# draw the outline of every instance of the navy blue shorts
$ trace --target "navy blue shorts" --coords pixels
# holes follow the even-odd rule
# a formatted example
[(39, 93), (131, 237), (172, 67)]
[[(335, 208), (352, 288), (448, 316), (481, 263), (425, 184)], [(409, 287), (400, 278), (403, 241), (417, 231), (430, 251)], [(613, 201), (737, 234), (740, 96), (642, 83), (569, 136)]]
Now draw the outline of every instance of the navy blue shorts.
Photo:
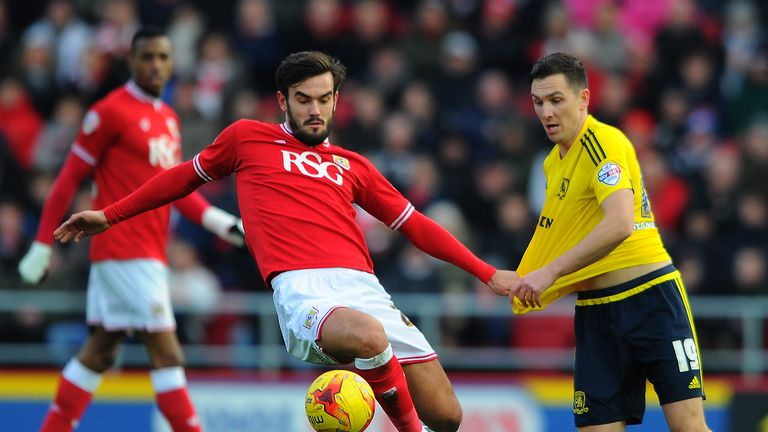
[(573, 410), (576, 427), (582, 427), (623, 421), (629, 424), (641, 423), (645, 409), (646, 379), (652, 383), (662, 405), (682, 400), (703, 396), (700, 360), (693, 322), (684, 288), (678, 271), (670, 265), (625, 283), (612, 287), (579, 293), (575, 313), (576, 348)]

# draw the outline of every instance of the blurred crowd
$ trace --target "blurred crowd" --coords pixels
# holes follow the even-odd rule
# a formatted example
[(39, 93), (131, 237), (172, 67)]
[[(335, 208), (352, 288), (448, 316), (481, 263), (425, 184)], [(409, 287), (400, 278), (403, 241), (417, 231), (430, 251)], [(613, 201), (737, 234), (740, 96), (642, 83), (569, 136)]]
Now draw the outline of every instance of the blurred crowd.
[[(22, 289), (15, 267), (33, 238), (43, 201), (89, 106), (128, 78), (126, 55), (132, 34), (143, 24), (165, 28), (174, 43), (175, 73), (164, 98), (180, 115), (185, 160), (201, 150), (229, 123), (241, 117), (280, 122), (273, 77), (275, 66), (291, 51), (319, 49), (338, 57), (349, 69), (333, 125), (332, 142), (365, 154), (418, 209), (437, 220), (484, 258), (498, 267), (515, 268), (529, 240), (543, 199), (542, 159), (551, 146), (532, 111), (527, 74), (536, 58), (552, 51), (565, 51), (580, 57), (587, 67), (592, 95), (590, 110), (599, 120), (620, 127), (635, 144), (656, 219), (691, 295), (767, 295), (768, 291), (768, 4), (758, 0), (645, 0), (641, 2), (610, 0), (294, 0), (188, 0), (0, 0), (0, 288)], [(248, 253), (231, 247), (177, 216), (169, 254), (175, 303), (205, 315), (224, 291), (267, 291)], [(400, 236), (362, 212), (360, 217), (379, 277), (390, 292), (469, 293), (489, 297), (489, 291), (463, 272), (423, 255)], [(457, 319), (446, 320), (444, 345), (527, 344), (513, 320)], [(54, 266), (44, 288), (84, 290), (88, 266), (86, 247), (55, 247)], [(235, 318), (185, 319), (181, 337), (189, 341), (232, 342)], [(704, 346), (738, 346), (738, 331), (731, 323), (706, 324), (699, 332)], [(211, 202), (237, 213), (233, 182), (221, 181), (201, 188)], [(90, 189), (79, 193), (73, 211), (90, 207)], [(557, 343), (568, 344), (567, 331), (552, 323)], [(19, 320), (31, 318), (21, 310)]]

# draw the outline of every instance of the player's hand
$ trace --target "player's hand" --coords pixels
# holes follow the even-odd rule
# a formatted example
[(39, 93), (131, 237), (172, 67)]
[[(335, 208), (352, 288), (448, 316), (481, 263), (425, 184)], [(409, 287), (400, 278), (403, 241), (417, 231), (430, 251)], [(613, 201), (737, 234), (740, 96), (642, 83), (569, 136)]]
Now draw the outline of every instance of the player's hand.
[(519, 284), (519, 276), (515, 271), (503, 270), (497, 270), (487, 284), (490, 289), (497, 295), (506, 297), (506, 296), (510, 295), (510, 290)]
[(201, 224), (205, 228), (219, 237), (233, 245), (239, 247), (243, 247), (245, 243), (244, 231), (241, 219), (225, 211), (211, 205), (203, 212)]
[(511, 290), (510, 295), (510, 303), (512, 303), (513, 297), (517, 297), (525, 307), (541, 307), (540, 297), (543, 292), (552, 285), (557, 278), (555, 274), (546, 267), (542, 267), (526, 275), (520, 279), (519, 285)]
[(24, 283), (34, 285), (39, 284), (45, 278), (50, 262), (52, 251), (51, 246), (37, 241), (35, 241), (19, 263), (18, 270)]
[(82, 238), (100, 233), (108, 229), (110, 225), (103, 211), (93, 211), (92, 210), (79, 212), (74, 214), (54, 231), (54, 238), (62, 243), (66, 243), (72, 240), (79, 242)]

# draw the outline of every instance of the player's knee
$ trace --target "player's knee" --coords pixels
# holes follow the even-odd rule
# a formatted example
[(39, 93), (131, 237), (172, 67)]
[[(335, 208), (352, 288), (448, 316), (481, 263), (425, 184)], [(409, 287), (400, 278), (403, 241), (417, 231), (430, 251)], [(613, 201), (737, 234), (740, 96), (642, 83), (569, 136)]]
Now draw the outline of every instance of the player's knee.
[(462, 411), (460, 407), (445, 413), (438, 418), (430, 419), (426, 419), (422, 418), (422, 420), (427, 426), (431, 430), (435, 432), (455, 432), (459, 430), (462, 418)]
[(115, 351), (103, 351), (105, 352), (89, 353), (88, 354), (79, 356), (79, 361), (88, 368), (98, 373), (102, 373), (111, 368), (115, 364), (117, 355)]
[(384, 329), (379, 321), (371, 317), (370, 319), (363, 321), (360, 325), (356, 325), (352, 331), (353, 335), (354, 344), (357, 348), (359, 353), (358, 357), (366, 358), (378, 355), (386, 349), (388, 342)]
[(174, 351), (173, 349), (168, 351), (160, 351), (154, 352), (150, 354), (152, 365), (155, 368), (178, 367), (183, 367), (185, 364), (185, 359), (183, 353)]
[(443, 418), (431, 420), (426, 420), (422, 419), (429, 429), (435, 432), (455, 432), (459, 430), (459, 426), (461, 426), (461, 410), (457, 413), (452, 413), (452, 415)]

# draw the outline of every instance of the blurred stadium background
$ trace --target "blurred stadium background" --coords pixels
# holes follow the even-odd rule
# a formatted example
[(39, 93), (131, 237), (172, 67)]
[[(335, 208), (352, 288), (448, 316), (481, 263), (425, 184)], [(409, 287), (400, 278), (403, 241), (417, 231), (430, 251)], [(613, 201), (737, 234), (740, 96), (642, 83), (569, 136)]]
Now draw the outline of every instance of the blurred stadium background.
[[(125, 57), (131, 35), (143, 24), (166, 28), (175, 46), (175, 76), (164, 98), (180, 113), (186, 159), (210, 142), (221, 128), (237, 118), (279, 119), (272, 74), (281, 57), (296, 50), (320, 49), (340, 58), (351, 70), (337, 110), (333, 141), (368, 156), (419, 209), (439, 221), (486, 259), (500, 267), (514, 268), (527, 244), (541, 202), (539, 165), (549, 144), (532, 113), (526, 76), (534, 60), (546, 52), (569, 51), (586, 63), (593, 95), (591, 111), (601, 120), (621, 127), (636, 145), (659, 226), (685, 280), (697, 320), (706, 381), (708, 419), (714, 431), (768, 431), (768, 333), (768, 19), (768, 4), (759, 0), (560, 0), (237, 0), (0, 0), (0, 431), (35, 431), (53, 392), (59, 368), (76, 352), (87, 331), (83, 323), (84, 290), (88, 267), (86, 245), (56, 247), (52, 272), (42, 287), (22, 287), (15, 268), (34, 236), (41, 206), (89, 105), (128, 78)], [(453, 379), (466, 412), (463, 431), (572, 431), (570, 372), (573, 356), (572, 299), (563, 299), (543, 313), (514, 318), (506, 304), (464, 273), (429, 258), (364, 214), (360, 217), (380, 278), (405, 313), (428, 335)], [(248, 253), (229, 246), (177, 216), (169, 252), (178, 329), (187, 353), (192, 393), (207, 431), (306, 431), (302, 392), (319, 371), (297, 362), (284, 353), (269, 293)], [(81, 431), (167, 431), (154, 411), (143, 349), (129, 342), (82, 422)], [(201, 192), (220, 207), (237, 212), (232, 182), (205, 185)], [(652, 392), (645, 424), (630, 431), (667, 430)], [(90, 190), (82, 189), (72, 210), (88, 208)], [(372, 431), (390, 431), (381, 421)]]

